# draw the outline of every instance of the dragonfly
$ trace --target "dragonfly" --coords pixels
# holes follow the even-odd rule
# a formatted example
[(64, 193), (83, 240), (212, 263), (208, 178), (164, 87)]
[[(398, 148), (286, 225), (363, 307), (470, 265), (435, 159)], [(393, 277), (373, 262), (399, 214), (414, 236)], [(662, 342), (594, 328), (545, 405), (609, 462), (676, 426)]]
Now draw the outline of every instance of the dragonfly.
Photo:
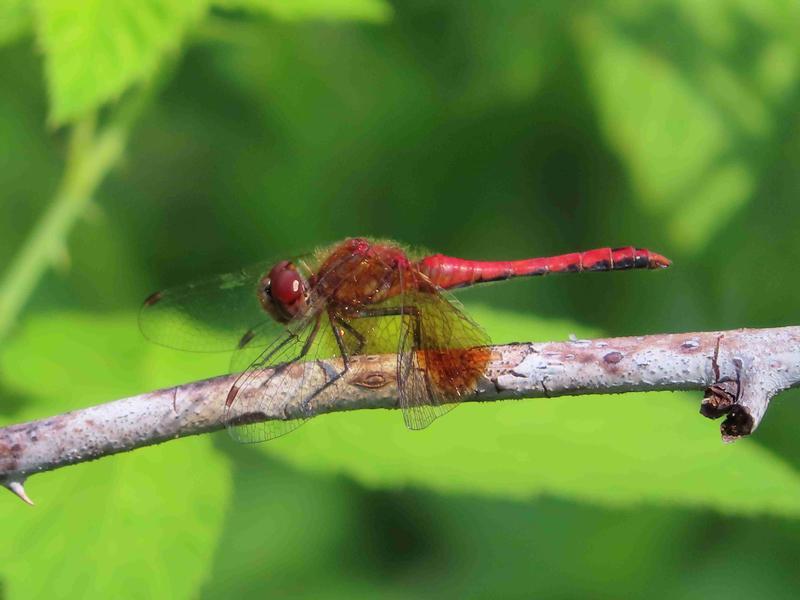
[[(349, 238), (293, 259), (257, 265), (152, 294), (144, 301), (138, 321), (145, 338), (162, 345), (183, 350), (214, 352), (233, 351), (229, 372), (239, 374), (225, 398), (224, 421), (235, 440), (247, 443), (273, 439), (293, 431), (316, 414), (315, 408), (322, 392), (347, 375), (359, 355), (396, 354), (396, 380), (399, 403), (407, 428), (420, 430), (450, 410), (475, 390), (491, 358), (489, 335), (466, 312), (449, 291), (483, 283), (555, 273), (667, 268), (672, 262), (663, 256), (639, 247), (607, 247), (555, 256), (507, 261), (477, 261), (441, 255), (417, 255), (395, 241)], [(324, 378), (308, 377), (304, 362), (324, 361)]]

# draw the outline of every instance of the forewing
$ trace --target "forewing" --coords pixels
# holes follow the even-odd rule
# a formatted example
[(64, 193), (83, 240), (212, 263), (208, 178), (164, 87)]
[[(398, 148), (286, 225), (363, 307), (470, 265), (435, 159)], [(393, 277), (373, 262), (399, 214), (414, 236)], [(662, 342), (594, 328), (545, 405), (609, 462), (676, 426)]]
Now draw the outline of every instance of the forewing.
[[(257, 293), (260, 280), (270, 267), (270, 263), (262, 263), (231, 273), (216, 276), (190, 284), (157, 292), (149, 297), (140, 310), (139, 319), (140, 329), (146, 338), (158, 344), (176, 349), (211, 352), (230, 351), (239, 348), (244, 340), (257, 334), (262, 344), (271, 339), (280, 332), (283, 326), (272, 319), (261, 307)], [(255, 340), (250, 340), (252, 347)]]
[(231, 389), (226, 400), (225, 421), (231, 436), (239, 442), (252, 443), (274, 439), (292, 431), (307, 421), (315, 412), (317, 394), (339, 375), (342, 370), (338, 361), (330, 361), (341, 356), (326, 315), (318, 312), (315, 316), (306, 319), (278, 338), (241, 374)]
[(402, 309), (397, 372), (399, 399), (406, 425), (411, 429), (421, 429), (452, 409), (467, 395), (473, 392), (490, 358), (489, 337), (483, 329), (467, 315), (460, 304), (452, 295), (422, 278), (420, 274), (406, 271), (401, 274), (401, 303)]
[(240, 373), (245, 371), (255, 362), (259, 361), (266, 350), (272, 347), (277, 338), (281, 338), (288, 333), (287, 325), (277, 323), (270, 318), (258, 325), (250, 328), (241, 336), (236, 349), (232, 354), (229, 365), (229, 373)]

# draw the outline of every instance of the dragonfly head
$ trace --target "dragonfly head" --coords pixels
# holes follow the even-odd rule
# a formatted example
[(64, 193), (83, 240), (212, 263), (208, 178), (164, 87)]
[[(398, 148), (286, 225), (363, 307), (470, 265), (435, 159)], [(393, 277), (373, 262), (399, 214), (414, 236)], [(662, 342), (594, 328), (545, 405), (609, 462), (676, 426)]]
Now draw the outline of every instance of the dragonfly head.
[(307, 281), (292, 262), (282, 261), (273, 266), (269, 273), (261, 279), (258, 294), (262, 306), (273, 318), (282, 323), (287, 323), (296, 315), (304, 312), (307, 306), (309, 287)]

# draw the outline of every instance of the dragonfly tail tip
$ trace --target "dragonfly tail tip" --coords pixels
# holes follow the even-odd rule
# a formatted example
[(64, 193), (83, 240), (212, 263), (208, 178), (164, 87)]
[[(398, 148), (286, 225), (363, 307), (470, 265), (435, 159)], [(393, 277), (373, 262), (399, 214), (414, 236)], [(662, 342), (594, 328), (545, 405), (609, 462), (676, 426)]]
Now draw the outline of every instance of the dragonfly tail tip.
[(660, 254), (652, 253), (651, 256), (651, 260), (652, 268), (658, 268), (662, 269), (670, 267), (672, 265), (672, 261), (666, 257)]

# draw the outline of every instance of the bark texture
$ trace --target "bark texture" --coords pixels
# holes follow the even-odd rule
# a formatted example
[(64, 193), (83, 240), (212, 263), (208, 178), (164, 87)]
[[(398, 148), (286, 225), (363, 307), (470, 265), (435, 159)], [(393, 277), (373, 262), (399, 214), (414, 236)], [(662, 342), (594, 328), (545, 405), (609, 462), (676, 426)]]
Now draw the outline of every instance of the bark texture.
[[(753, 329), (552, 342), (491, 346), (492, 356), (485, 373), (468, 401), (492, 401), (506, 399), (666, 390), (704, 390), (700, 412), (709, 418), (726, 417), (721, 426), (723, 441), (732, 441), (753, 432), (762, 420), (773, 397), (782, 390), (800, 385), (800, 327)], [(134, 396), (48, 418), (0, 428), (0, 483), (29, 503), (22, 484), (30, 475), (177, 438), (223, 429), (225, 398), (237, 375), (227, 375)], [(348, 374), (326, 389), (315, 404), (315, 414), (337, 411), (397, 407), (396, 360), (392, 355), (356, 356)], [(296, 391), (284, 385), (273, 414), (249, 415), (254, 420), (279, 419), (301, 414)], [(335, 360), (307, 362), (293, 366), (323, 384), (340, 365)], [(268, 393), (268, 373), (263, 376), (265, 387), (251, 386), (258, 393)]]

